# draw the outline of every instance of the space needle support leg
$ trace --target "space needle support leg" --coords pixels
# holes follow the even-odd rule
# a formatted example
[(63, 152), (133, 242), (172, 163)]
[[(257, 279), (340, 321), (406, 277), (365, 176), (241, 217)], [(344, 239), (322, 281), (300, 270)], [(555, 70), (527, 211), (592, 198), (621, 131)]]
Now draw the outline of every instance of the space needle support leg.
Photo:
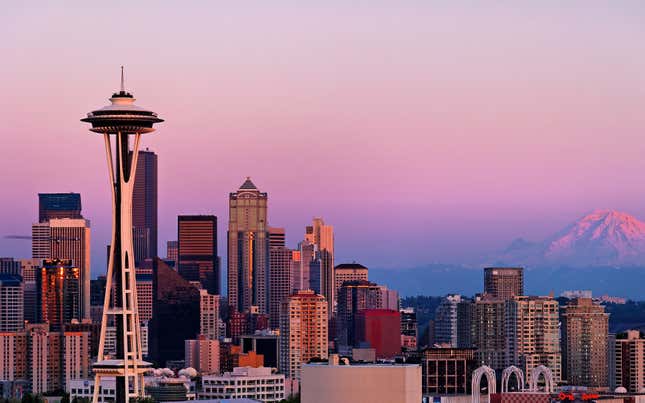
[[(110, 308), (110, 302), (112, 294), (112, 283), (114, 259), (114, 252), (112, 249), (108, 259), (108, 269), (106, 279), (106, 283), (101, 327), (99, 341), (97, 362), (104, 360), (104, 349), (106, 333), (106, 329), (108, 320), (108, 312)], [(106, 156), (112, 200), (112, 207), (116, 206), (114, 170), (112, 151), (110, 137), (108, 133), (103, 133), (106, 151)], [(101, 376), (96, 373), (95, 378), (92, 403), (98, 403), (99, 392), (101, 385)], [(113, 207), (112, 220), (112, 229), (113, 227), (111, 242), (112, 247), (114, 246), (116, 234), (115, 233), (116, 215)]]

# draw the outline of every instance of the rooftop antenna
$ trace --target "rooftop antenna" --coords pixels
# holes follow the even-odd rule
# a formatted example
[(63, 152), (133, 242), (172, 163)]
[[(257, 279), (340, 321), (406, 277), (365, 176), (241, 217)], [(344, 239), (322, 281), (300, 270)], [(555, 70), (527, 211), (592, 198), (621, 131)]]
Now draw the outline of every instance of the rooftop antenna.
[(124, 66), (121, 66), (121, 92), (125, 92), (124, 83)]

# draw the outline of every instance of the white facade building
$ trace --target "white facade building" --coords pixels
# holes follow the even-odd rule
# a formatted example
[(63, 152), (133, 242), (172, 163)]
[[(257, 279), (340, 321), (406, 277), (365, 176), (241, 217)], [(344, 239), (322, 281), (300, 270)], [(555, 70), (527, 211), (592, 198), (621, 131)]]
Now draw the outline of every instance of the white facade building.
[(301, 401), (309, 403), (367, 403), (380, 402), (417, 403), (422, 401), (422, 370), (420, 365), (405, 364), (397, 365), (380, 365), (376, 364), (360, 365), (338, 365), (338, 357), (331, 356), (330, 363), (303, 364), (302, 368), (301, 389)]
[(219, 295), (209, 294), (205, 289), (200, 289), (200, 334), (211, 340), (217, 340), (219, 337), (219, 299), (220, 299)]
[(264, 402), (277, 402), (285, 398), (285, 376), (281, 374), (273, 374), (271, 368), (263, 367), (258, 368), (244, 367), (237, 367), (231, 372), (227, 372), (220, 376), (210, 375), (202, 377), (202, 391), (200, 394), (200, 399), (231, 399), (242, 398), (255, 399)]

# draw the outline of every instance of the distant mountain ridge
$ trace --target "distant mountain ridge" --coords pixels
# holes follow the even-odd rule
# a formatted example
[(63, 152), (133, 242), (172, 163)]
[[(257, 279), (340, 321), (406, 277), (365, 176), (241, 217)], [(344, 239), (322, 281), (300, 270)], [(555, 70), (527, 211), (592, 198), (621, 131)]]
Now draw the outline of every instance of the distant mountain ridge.
[(535, 266), (566, 266), (570, 267), (619, 266), (645, 266), (645, 223), (626, 213), (613, 210), (595, 210), (572, 223), (557, 233), (541, 242), (533, 243), (520, 238), (513, 241), (495, 260), (501, 263)]

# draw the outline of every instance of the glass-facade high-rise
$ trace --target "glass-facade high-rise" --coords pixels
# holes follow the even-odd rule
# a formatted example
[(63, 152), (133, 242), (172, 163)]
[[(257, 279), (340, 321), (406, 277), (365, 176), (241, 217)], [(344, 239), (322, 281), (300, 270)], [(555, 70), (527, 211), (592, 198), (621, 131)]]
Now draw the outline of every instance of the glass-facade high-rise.
[(229, 196), (228, 256), (228, 297), (230, 306), (239, 312), (255, 310), (263, 314), (269, 314), (269, 243), (267, 213), (267, 193), (260, 192), (248, 177), (240, 188)]
[(212, 294), (220, 294), (220, 286), (219, 261), (217, 254), (217, 217), (213, 215), (180, 215), (178, 219), (178, 261), (176, 266), (180, 275), (188, 281), (199, 281), (202, 287)]
[(158, 198), (157, 155), (152, 151), (146, 149), (139, 152), (137, 163), (134, 186), (132, 204), (133, 245), (134, 249), (135, 264), (138, 268), (140, 263), (146, 259), (150, 259), (158, 256), (157, 250), (158, 244), (157, 236), (158, 230)]
[(78, 219), (83, 218), (81, 211), (82, 210), (81, 197), (80, 193), (39, 193), (39, 222), (45, 222), (53, 218), (71, 218)]

